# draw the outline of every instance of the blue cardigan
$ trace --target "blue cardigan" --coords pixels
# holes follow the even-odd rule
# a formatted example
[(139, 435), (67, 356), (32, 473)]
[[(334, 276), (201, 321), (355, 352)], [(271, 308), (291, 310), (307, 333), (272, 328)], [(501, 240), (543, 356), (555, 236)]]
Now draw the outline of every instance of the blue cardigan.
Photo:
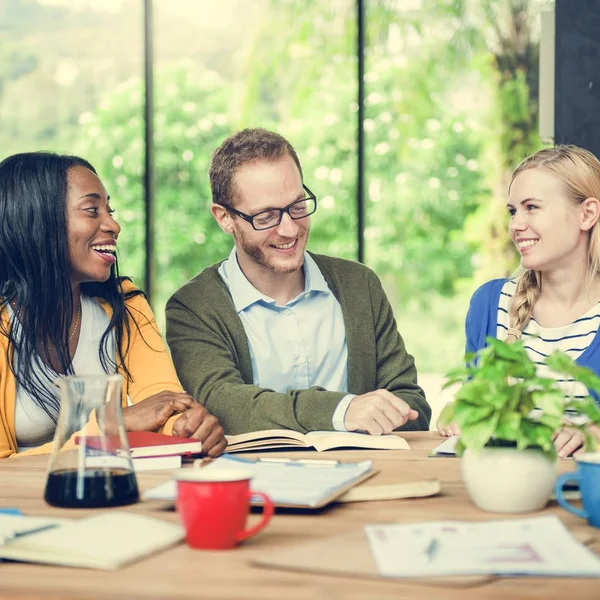
[[(466, 347), (466, 352), (475, 352), (484, 347), (486, 337), (496, 337), (498, 308), (501, 291), (507, 279), (496, 279), (486, 283), (476, 290), (471, 299), (465, 323)], [(577, 364), (591, 369), (600, 377), (600, 328), (590, 345), (576, 360)]]

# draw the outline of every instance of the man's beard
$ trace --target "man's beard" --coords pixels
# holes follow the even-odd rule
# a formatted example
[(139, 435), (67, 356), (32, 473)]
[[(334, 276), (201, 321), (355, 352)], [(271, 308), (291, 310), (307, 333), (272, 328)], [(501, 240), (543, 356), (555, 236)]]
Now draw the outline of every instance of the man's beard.
[[(261, 245), (256, 244), (249, 242), (243, 231), (238, 230), (234, 235), (234, 239), (239, 249), (249, 256), (259, 265), (277, 274), (286, 274), (295, 272), (301, 269), (303, 265), (303, 251), (300, 255), (300, 259), (299, 264), (282, 265), (274, 264), (269, 258)], [(298, 236), (297, 241), (299, 243), (303, 242), (306, 246), (310, 229), (310, 226), (303, 235)]]

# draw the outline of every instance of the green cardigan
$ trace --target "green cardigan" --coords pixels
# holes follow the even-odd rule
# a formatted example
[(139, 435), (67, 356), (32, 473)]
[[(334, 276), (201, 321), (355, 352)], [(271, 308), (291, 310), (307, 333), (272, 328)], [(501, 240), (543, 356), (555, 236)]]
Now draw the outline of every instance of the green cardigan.
[[(219, 263), (207, 268), (177, 291), (169, 300), (166, 307), (167, 339), (178, 375), (185, 389), (219, 419), (228, 435), (267, 429), (292, 429), (302, 432), (333, 429), (332, 418), (337, 405), (347, 393), (316, 387), (280, 393), (254, 385), (248, 342), (243, 325), (236, 311), (228, 288), (218, 273)], [(341, 305), (346, 332), (348, 355), (348, 392), (359, 395), (379, 389), (387, 389), (405, 401), (420, 414), (418, 419), (407, 423), (401, 430), (428, 430), (432, 412), (418, 383), (413, 357), (407, 353), (398, 331), (391, 307), (378, 278), (370, 269), (358, 263), (311, 253), (331, 290)]]

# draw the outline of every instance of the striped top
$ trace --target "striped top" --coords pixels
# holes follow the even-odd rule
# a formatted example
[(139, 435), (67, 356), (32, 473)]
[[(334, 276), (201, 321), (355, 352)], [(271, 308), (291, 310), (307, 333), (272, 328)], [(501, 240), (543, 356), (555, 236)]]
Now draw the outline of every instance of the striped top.
[[(574, 360), (578, 359), (592, 342), (598, 330), (600, 322), (600, 303), (592, 307), (587, 313), (568, 325), (551, 328), (543, 327), (536, 322), (533, 316), (523, 331), (522, 340), (528, 355), (538, 366), (538, 376), (557, 379), (566, 396), (572, 396), (576, 398), (582, 398), (587, 395), (587, 389), (583, 384), (574, 382), (571, 378), (566, 378), (551, 371), (543, 362), (546, 357), (556, 350), (560, 350)], [(506, 280), (502, 288), (498, 305), (497, 328), (496, 338), (505, 341), (509, 325), (508, 307), (517, 287), (517, 280)]]

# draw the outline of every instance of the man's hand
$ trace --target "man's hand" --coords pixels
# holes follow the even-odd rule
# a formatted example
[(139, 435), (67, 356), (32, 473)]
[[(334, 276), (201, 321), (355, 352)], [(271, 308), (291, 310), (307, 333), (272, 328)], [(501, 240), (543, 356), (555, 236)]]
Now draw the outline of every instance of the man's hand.
[(408, 420), (414, 420), (418, 418), (418, 412), (412, 408), (405, 402), (387, 390), (381, 389), (355, 397), (350, 403), (345, 414), (344, 425), (348, 431), (362, 430), (372, 435), (380, 435), (389, 433), (405, 424)]
[(585, 439), (584, 435), (581, 431), (564, 427), (553, 435), (554, 446), (560, 458), (565, 458), (571, 455), (575, 452), (583, 447), (585, 443)]
[(195, 403), (192, 407), (185, 411), (175, 422), (173, 426), (173, 435), (198, 439), (202, 442), (202, 453), (214, 458), (223, 453), (227, 445), (223, 428), (219, 423), (217, 418), (208, 412), (206, 408), (201, 404)]
[(149, 397), (142, 401), (127, 407), (123, 407), (123, 414), (125, 425), (127, 431), (152, 431), (164, 425), (171, 415), (176, 412), (183, 412), (196, 403), (195, 399), (186, 393), (180, 392), (163, 391)]

